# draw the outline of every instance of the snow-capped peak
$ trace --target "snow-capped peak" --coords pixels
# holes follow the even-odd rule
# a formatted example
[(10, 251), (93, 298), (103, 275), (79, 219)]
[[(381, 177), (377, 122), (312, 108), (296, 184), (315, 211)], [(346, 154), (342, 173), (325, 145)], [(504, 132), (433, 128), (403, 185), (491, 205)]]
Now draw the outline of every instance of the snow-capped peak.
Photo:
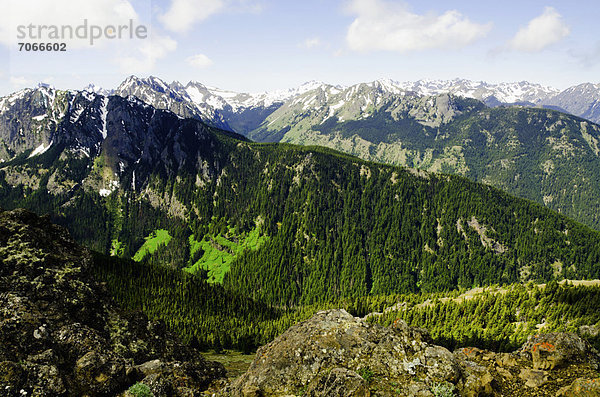
[[(257, 93), (242, 93), (211, 87), (202, 86), (210, 93), (217, 96), (235, 111), (245, 108), (264, 107), (270, 107), (277, 103), (282, 103), (292, 98), (313, 90), (321, 88), (330, 87), (328, 84), (317, 81), (309, 81), (297, 87), (288, 89), (261, 92)], [(212, 100), (216, 103), (216, 100)]]
[(108, 90), (96, 85), (92, 83), (90, 83), (82, 89), (82, 91), (95, 94), (106, 96), (112, 95), (113, 91), (114, 90)]
[(454, 95), (483, 100), (493, 97), (498, 101), (503, 103), (530, 102), (536, 104), (541, 102), (559, 93), (559, 90), (537, 84), (524, 81), (511, 83), (504, 83), (494, 84), (481, 81), (476, 81), (461, 79), (455, 79), (451, 80), (420, 80), (412, 82), (403, 82), (397, 84), (402, 88), (425, 96), (438, 95), (444, 93), (450, 93)]

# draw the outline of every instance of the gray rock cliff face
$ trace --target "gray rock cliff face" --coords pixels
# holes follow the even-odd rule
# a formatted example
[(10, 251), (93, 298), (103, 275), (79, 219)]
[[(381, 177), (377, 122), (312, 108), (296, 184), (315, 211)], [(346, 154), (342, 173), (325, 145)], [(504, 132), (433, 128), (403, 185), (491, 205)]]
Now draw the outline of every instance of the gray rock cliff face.
[[(205, 173), (213, 174), (218, 171), (220, 161), (213, 156), (217, 140), (210, 127), (197, 120), (185, 119), (169, 111), (157, 109), (142, 102), (134, 97), (106, 96), (88, 92), (62, 91), (46, 87), (23, 90), (0, 100), (0, 166), (4, 171), (6, 182), (13, 187), (22, 185), (36, 190), (42, 188), (54, 194), (67, 194), (82, 186), (88, 190), (111, 192), (119, 186), (130, 187), (138, 192), (148, 185), (148, 177), (153, 172), (159, 172), (170, 178), (183, 170), (206, 169)], [(222, 132), (239, 138), (234, 133)]]

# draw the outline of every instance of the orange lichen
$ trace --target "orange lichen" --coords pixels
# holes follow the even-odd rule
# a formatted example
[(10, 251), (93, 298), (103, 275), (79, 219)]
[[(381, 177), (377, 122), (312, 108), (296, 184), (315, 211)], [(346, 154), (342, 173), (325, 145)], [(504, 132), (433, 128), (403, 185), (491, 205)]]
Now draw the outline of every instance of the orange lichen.
[(554, 351), (557, 349), (556, 348), (553, 344), (546, 342), (540, 342), (533, 345), (532, 350), (534, 352), (536, 351), (538, 347), (547, 351)]
[(468, 356), (469, 355), (474, 351), (474, 348), (464, 348), (462, 349), (464, 354)]

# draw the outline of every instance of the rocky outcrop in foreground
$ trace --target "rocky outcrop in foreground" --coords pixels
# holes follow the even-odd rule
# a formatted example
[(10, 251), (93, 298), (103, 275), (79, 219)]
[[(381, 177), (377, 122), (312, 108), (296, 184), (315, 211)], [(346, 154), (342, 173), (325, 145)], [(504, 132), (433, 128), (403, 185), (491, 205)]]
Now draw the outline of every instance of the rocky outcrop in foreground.
[(101, 396), (132, 395), (126, 390), (149, 390), (156, 396), (199, 396), (213, 379), (224, 376), (225, 372), (222, 365), (204, 360), (198, 352), (183, 345), (166, 330), (163, 323), (151, 321), (138, 312), (123, 313), (110, 299), (103, 286), (94, 279), (92, 273), (92, 257), (88, 251), (75, 244), (63, 228), (53, 225), (47, 219), (22, 210), (0, 213), (0, 396)]
[(342, 310), (331, 310), (318, 313), (310, 319), (292, 327), (274, 341), (259, 349), (255, 359), (246, 373), (234, 381), (223, 395), (251, 397), (266, 396), (321, 396), (326, 397), (369, 396), (480, 396), (484, 395), (525, 396), (600, 396), (599, 355), (587, 342), (573, 334), (560, 333), (539, 335), (530, 338), (518, 351), (511, 353), (496, 353), (475, 348), (462, 348), (452, 352), (443, 347), (433, 345), (426, 330), (409, 327), (401, 319), (389, 328), (371, 324)]

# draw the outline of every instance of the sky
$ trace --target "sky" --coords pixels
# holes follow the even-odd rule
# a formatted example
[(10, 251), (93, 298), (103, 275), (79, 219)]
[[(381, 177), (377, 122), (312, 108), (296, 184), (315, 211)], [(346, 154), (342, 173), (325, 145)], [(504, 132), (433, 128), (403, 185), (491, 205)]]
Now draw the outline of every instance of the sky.
[[(346, 85), (386, 78), (401, 81), (462, 78), (495, 83), (525, 80), (562, 89), (585, 82), (600, 83), (600, 23), (600, 2), (589, 0), (556, 1), (550, 0), (458, 1), (436, 0), (159, 0), (0, 0), (0, 96), (42, 82), (63, 89), (80, 89), (91, 83), (104, 88), (114, 88), (129, 75), (144, 77), (154, 75), (166, 81), (198, 81), (206, 85), (242, 92), (257, 92), (294, 87), (311, 80)], [(27, 45), (64, 42), (65, 51), (26, 51)], [(69, 29), (76, 31), (81, 26), (79, 37), (69, 37)], [(137, 30), (143, 34), (128, 35), (129, 30)], [(91, 34), (103, 36), (90, 41)], [(121, 26), (121, 37), (115, 37)]]

